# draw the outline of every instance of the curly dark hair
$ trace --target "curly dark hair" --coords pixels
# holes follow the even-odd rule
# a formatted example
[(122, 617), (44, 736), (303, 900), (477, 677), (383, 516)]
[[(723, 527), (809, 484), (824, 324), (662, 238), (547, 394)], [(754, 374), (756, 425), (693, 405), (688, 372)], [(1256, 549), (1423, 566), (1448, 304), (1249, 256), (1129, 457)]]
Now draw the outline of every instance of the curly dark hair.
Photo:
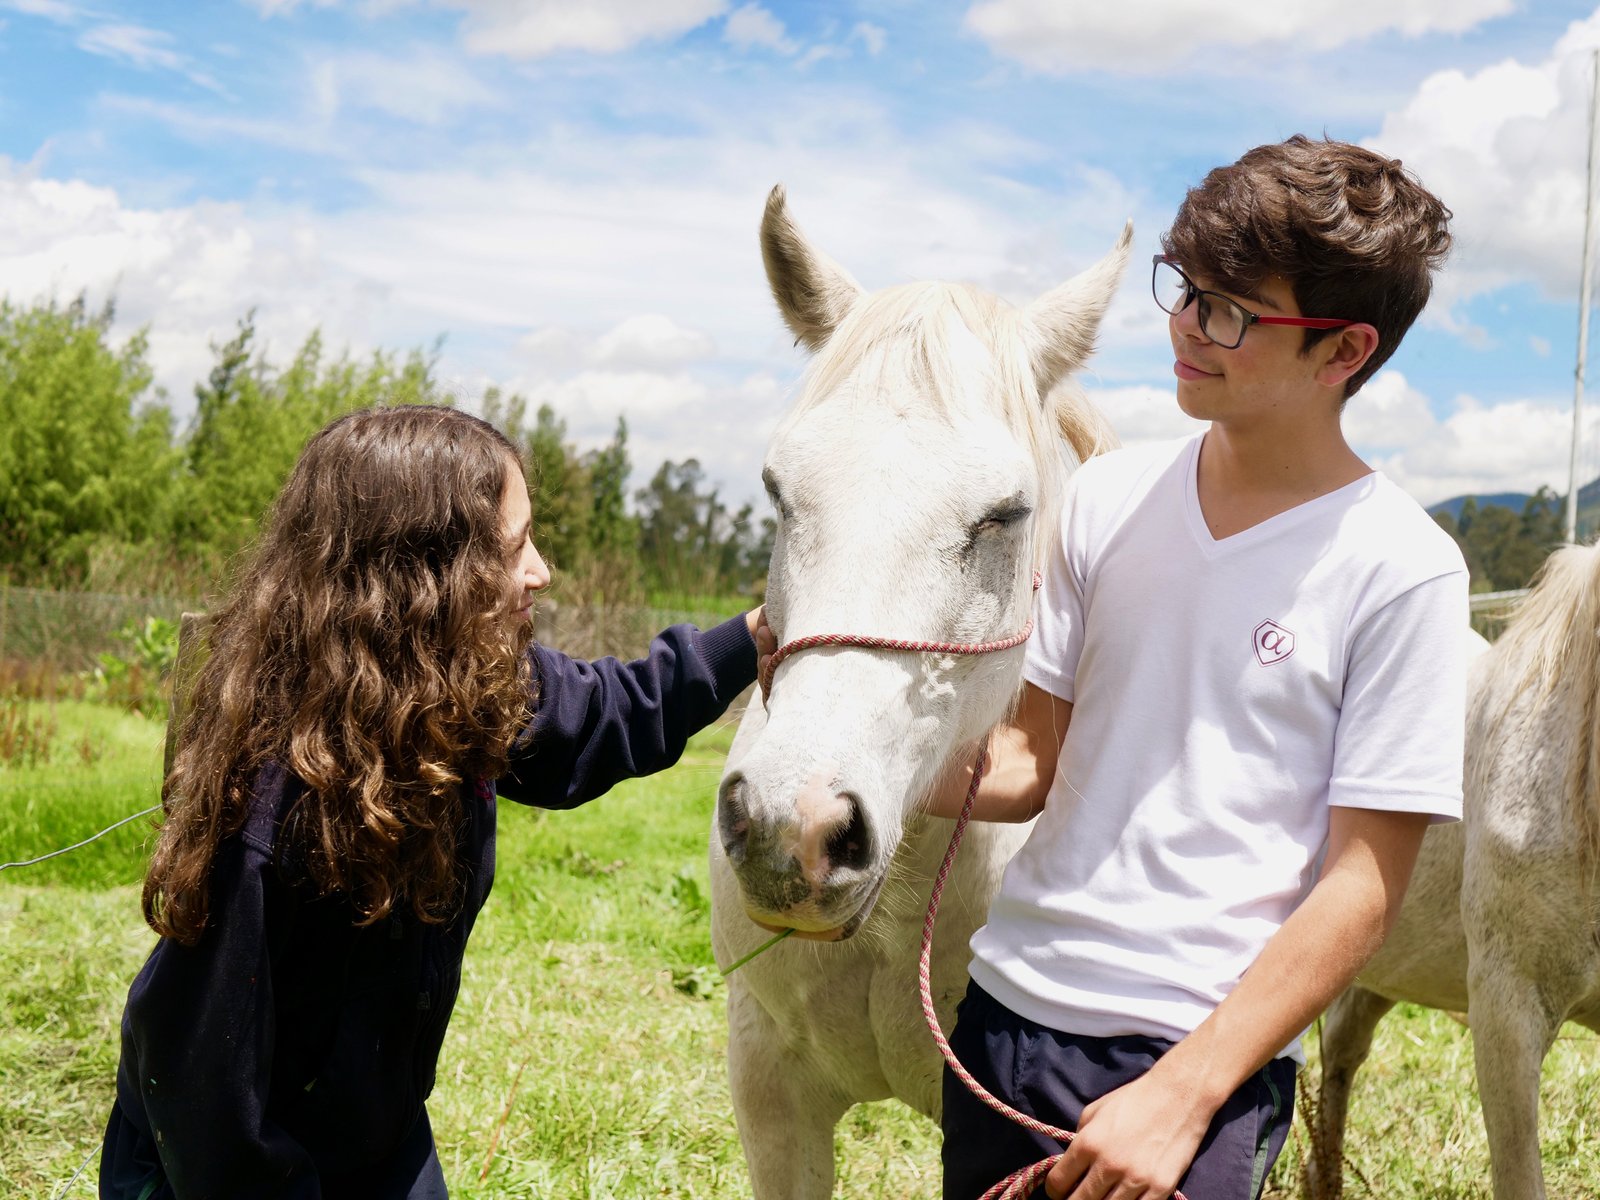
[(284, 824), (279, 853), (323, 895), (348, 895), (360, 925), (376, 922), (405, 902), (422, 921), (443, 922), (460, 904), (459, 840), (466, 784), (505, 773), (510, 747), (530, 719), (529, 623), (506, 620), (512, 557), (502, 525), (502, 496), (523, 474), (517, 450), (485, 421), (445, 407), (404, 406), (354, 412), (333, 422), (310, 439), (273, 506), (263, 534), (210, 628), (208, 660), (198, 675), (162, 796), (165, 815), (143, 891), (144, 918), (161, 935), (192, 945), (205, 929), (209, 907), (208, 879), (219, 842), (245, 824), (255, 775), (268, 762), (280, 764), (308, 785)]
[[(1380, 341), (1370, 360), (1345, 385), (1347, 399), (1388, 359), (1429, 299), (1432, 275), (1450, 251), (1449, 210), (1397, 161), (1352, 144), (1295, 135), (1284, 142), (1254, 148), (1233, 165), (1214, 169), (1185, 198), (1169, 231), (1161, 238), (1165, 253), (1221, 290), (1249, 296), (1270, 276), (1287, 280), (1303, 316), (1347, 319), (1373, 325)], [(1302, 347), (1305, 352), (1334, 331), (1306, 330)]]

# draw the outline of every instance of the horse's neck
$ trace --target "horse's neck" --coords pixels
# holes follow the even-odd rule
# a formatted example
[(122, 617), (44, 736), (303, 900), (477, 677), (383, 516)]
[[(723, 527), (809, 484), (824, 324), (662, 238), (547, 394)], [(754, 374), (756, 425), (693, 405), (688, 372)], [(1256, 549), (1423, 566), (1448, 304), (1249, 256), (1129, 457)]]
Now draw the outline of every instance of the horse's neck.
[[(895, 851), (897, 872), (908, 878), (933, 878), (944, 858), (956, 823), (949, 819), (918, 815), (907, 819), (899, 848)], [(964, 863), (987, 862), (997, 856), (1001, 866), (1025, 839), (1029, 825), (971, 821), (965, 829), (958, 857)]]

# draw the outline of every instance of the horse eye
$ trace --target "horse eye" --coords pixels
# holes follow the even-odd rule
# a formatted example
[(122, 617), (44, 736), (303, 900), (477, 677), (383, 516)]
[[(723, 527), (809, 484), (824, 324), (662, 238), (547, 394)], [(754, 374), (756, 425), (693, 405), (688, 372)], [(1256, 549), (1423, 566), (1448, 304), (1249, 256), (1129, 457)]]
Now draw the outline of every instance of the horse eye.
[(788, 518), (788, 511), (783, 501), (776, 479), (769, 469), (764, 469), (762, 473), (762, 479), (768, 498), (774, 509), (780, 517)]
[(973, 534), (998, 532), (1014, 525), (1031, 515), (1031, 508), (1023, 504), (1008, 503), (993, 510), (989, 513), (973, 527)]

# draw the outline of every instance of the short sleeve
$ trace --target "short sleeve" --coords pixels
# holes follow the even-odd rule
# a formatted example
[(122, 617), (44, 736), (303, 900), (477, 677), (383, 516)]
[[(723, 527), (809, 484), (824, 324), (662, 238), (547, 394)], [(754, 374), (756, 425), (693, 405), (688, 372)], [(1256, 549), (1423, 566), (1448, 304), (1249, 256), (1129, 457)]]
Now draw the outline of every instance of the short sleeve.
[(1070, 483), (1063, 502), (1061, 519), (1053, 532), (1042, 585), (1035, 604), (1035, 625), (1026, 650), (1023, 678), (1053, 695), (1070, 702), (1075, 699), (1075, 675), (1083, 644), (1084, 594), (1083, 538), (1075, 520), (1077, 489)]
[(1433, 814), (1440, 821), (1461, 817), (1467, 661), (1469, 633), (1466, 575), (1453, 571), (1412, 587), (1373, 613), (1356, 629), (1351, 643), (1329, 787), (1329, 803), (1338, 806)]

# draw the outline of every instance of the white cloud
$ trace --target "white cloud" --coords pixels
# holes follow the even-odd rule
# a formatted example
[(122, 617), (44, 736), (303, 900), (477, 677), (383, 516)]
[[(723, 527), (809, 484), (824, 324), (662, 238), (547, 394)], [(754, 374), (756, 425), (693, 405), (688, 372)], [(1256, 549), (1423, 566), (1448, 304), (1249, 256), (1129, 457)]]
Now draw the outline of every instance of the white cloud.
[(531, 363), (548, 371), (582, 364), (619, 369), (658, 369), (671, 368), (711, 359), (715, 353), (714, 341), (702, 331), (686, 328), (661, 314), (640, 314), (628, 317), (598, 337), (589, 337), (564, 327), (544, 327), (521, 337), (516, 344)]
[(863, 21), (855, 24), (851, 31), (851, 38), (862, 42), (870, 55), (875, 57), (881, 53), (886, 44), (886, 29), (868, 22)]
[(245, 140), (314, 155), (331, 155), (349, 151), (347, 145), (330, 136), (325, 124), (294, 116), (246, 116), (115, 93), (107, 93), (100, 98), (100, 103), (109, 111), (156, 121), (183, 137), (202, 143), (214, 140)]
[(1393, 369), (1380, 371), (1347, 403), (1341, 422), (1347, 441), (1365, 451), (1372, 452), (1423, 443), (1436, 433), (1437, 423), (1431, 412), (1428, 398), (1410, 384), (1402, 373)]
[(87, 52), (123, 60), (141, 68), (157, 67), (172, 70), (179, 70), (184, 64), (183, 56), (170, 49), (171, 35), (145, 27), (132, 25), (100, 25), (85, 31), (78, 39), (78, 46)]
[(92, 27), (83, 32), (77, 40), (78, 47), (86, 52), (122, 61), (140, 69), (161, 69), (181, 74), (198, 85), (217, 92), (222, 90), (221, 85), (210, 75), (193, 67), (190, 58), (172, 48), (173, 38), (165, 32), (142, 26), (127, 24), (106, 24)]
[(1178, 406), (1174, 386), (1140, 385), (1102, 387), (1091, 385), (1085, 388), (1089, 398), (1107, 418), (1124, 446), (1135, 446), (1187, 436), (1202, 431), (1204, 425), (1183, 413)]
[(590, 431), (609, 433), (620, 415), (632, 423), (653, 424), (658, 418), (673, 417), (704, 403), (710, 393), (704, 383), (686, 374), (639, 371), (588, 370), (563, 379), (529, 381), (525, 386), (531, 405), (546, 403), (565, 415), (582, 414)]
[(796, 69), (804, 71), (819, 62), (834, 59), (849, 58), (850, 52), (846, 47), (832, 44), (821, 43), (812, 46), (795, 63)]
[[(1456, 396), (1450, 412), (1442, 420), (1434, 416), (1429, 401), (1396, 371), (1381, 371), (1348, 404), (1343, 423), (1352, 446), (1373, 466), (1382, 470), (1424, 505), (1467, 493), (1532, 492), (1545, 485), (1562, 494), (1567, 489), (1572, 421), (1569, 400), (1521, 398), (1488, 405), (1468, 395)], [(1583, 445), (1593, 447), (1600, 428), (1600, 413), (1589, 411)]]
[(725, 498), (735, 505), (760, 496), (759, 472), (765, 448), (786, 405), (782, 388), (769, 373), (757, 373), (731, 384), (710, 384), (681, 372), (587, 370), (559, 379), (514, 378), (509, 386), (529, 399), (530, 411), (545, 403), (567, 422), (568, 431), (580, 451), (598, 447), (610, 440), (620, 416), (628, 422), (628, 451), (635, 468), (630, 484), (640, 487), (660, 461), (696, 458), (724, 488)]
[[(470, 52), (528, 60), (570, 50), (612, 55), (647, 41), (673, 39), (725, 13), (730, 5), (726, 0), (474, 0), (426, 0), (434, 6), (463, 12), (462, 41)], [(264, 18), (288, 15), (306, 5), (325, 9), (338, 5), (342, 0), (244, 0)], [(358, 7), (366, 17), (380, 17), (418, 4), (425, 0), (363, 0)], [(34, 3), (48, 3), (52, 0), (27, 0)]]
[(1181, 62), (1194, 62), (1215, 51), (1258, 51), (1275, 47), (1327, 50), (1382, 33), (1416, 36), (1433, 32), (1459, 33), (1514, 9), (1513, 0), (1346, 0), (1333, 11), (1321, 0), (1278, 0), (1274, 3), (1210, 4), (1199, 10), (1190, 0), (1127, 0), (1112, 4), (1062, 3), (1057, 0), (982, 0), (967, 11), (964, 25), (997, 52), (1035, 69), (1053, 72), (1092, 69), (1138, 74), (1164, 72)]
[(798, 43), (787, 37), (784, 23), (759, 4), (747, 3), (730, 14), (724, 26), (723, 40), (741, 52), (745, 52), (757, 46), (785, 55), (792, 55), (799, 50)]
[(1455, 253), (1440, 280), (1439, 300), (1423, 319), (1459, 334), (1472, 328), (1458, 308), (1463, 300), (1517, 281), (1534, 281), (1551, 299), (1572, 300), (1577, 294), (1585, 192), (1584, 151), (1591, 84), (1590, 57), (1581, 51), (1600, 42), (1600, 13), (1570, 26), (1545, 60), (1530, 64), (1508, 59), (1470, 74), (1448, 69), (1427, 77), (1407, 103), (1386, 117), (1378, 134), (1365, 144), (1401, 160), (1454, 212)]
[(315, 8), (327, 8), (335, 6), (340, 0), (243, 0), (247, 5), (265, 18), (291, 14), (303, 6), (308, 5)]
[(614, 54), (646, 41), (674, 38), (726, 12), (727, 0), (584, 0), (583, 4), (564, 0), (438, 0), (446, 6), (465, 12), (464, 38), (467, 48), (475, 53), (504, 55), (515, 58), (534, 58), (571, 50)]
[(589, 342), (574, 330), (558, 327), (546, 327), (524, 335), (515, 343), (518, 349), (535, 368), (547, 371), (552, 371), (570, 367), (582, 362)]
[(85, 12), (76, 5), (60, 0), (2, 0), (0, 7), (23, 14), (42, 17), (60, 24), (75, 24), (85, 18)]
[[(281, 362), (314, 327), (324, 327), (330, 348), (353, 342), (358, 350), (376, 345), (376, 316), (388, 303), (380, 284), (329, 271), (321, 238), (296, 214), (278, 214), (275, 220), (252, 219), (239, 205), (204, 203), (186, 208), (158, 209), (128, 207), (113, 190), (81, 182), (40, 179), (0, 158), (0, 278), (5, 296), (23, 305), (86, 293), (93, 305), (115, 296), (118, 317), (113, 332), (121, 337), (147, 324), (151, 330), (150, 358), (159, 384), (168, 389), (180, 414), (189, 411), (191, 386), (211, 368), (210, 342), (230, 338), (237, 318), (256, 306), (262, 340), (273, 345)], [(400, 344), (419, 344), (421, 336)]]
[(311, 71), (312, 85), (326, 119), (331, 119), (343, 108), (364, 108), (430, 126), (438, 126), (470, 110), (500, 106), (502, 99), (456, 58), (427, 47), (417, 47), (404, 57), (358, 52), (327, 58), (315, 64)]
[(657, 314), (642, 314), (623, 321), (596, 341), (592, 351), (593, 360), (600, 363), (644, 367), (660, 367), (710, 358), (716, 350), (712, 339), (700, 331), (684, 328), (665, 316)]

